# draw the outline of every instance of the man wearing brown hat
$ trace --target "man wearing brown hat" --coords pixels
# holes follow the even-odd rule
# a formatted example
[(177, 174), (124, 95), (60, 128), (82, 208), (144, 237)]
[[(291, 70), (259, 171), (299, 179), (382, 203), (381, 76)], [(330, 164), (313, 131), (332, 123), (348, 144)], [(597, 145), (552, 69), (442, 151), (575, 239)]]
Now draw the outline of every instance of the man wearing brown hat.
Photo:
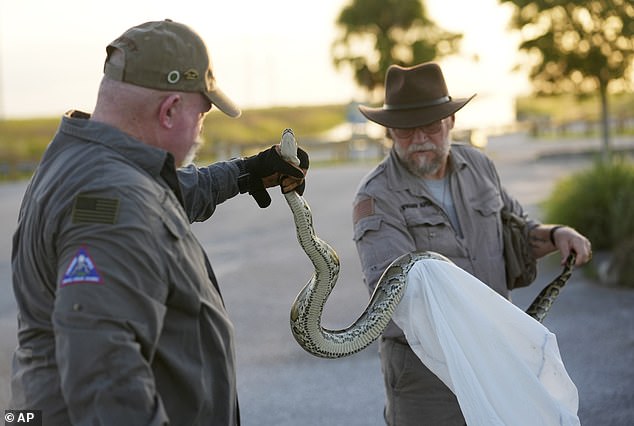
[(12, 250), (13, 286), (19, 310), (18, 346), (14, 354), (11, 409), (41, 410), (44, 425), (238, 425), (233, 327), (226, 312), (210, 262), (188, 224), (209, 219), (217, 205), (240, 193), (250, 192), (264, 208), (271, 201), (264, 188), (280, 184), (283, 191), (302, 190), (309, 157), (300, 149), (300, 168), (283, 161), (274, 146), (250, 158), (220, 162), (201, 168), (186, 164), (197, 146), (205, 114), (214, 106), (233, 118), (241, 112), (217, 86), (205, 44), (195, 32), (185, 25), (166, 20), (134, 26), (109, 45), (97, 103), (92, 115), (76, 111), (66, 113), (24, 196)]
[[(378, 108), (360, 106), (360, 110), (368, 119), (385, 127), (387, 136), (394, 142), (389, 155), (362, 180), (355, 198), (353, 211), (354, 237), (360, 258), (366, 284), (372, 290), (386, 267), (397, 257), (408, 252), (435, 251), (447, 256), (457, 265), (475, 276), (506, 298), (510, 294), (506, 284), (500, 211), (505, 206), (518, 215), (526, 217), (521, 205), (502, 188), (495, 166), (481, 151), (467, 145), (451, 144), (450, 133), (455, 123), (455, 114), (474, 97), (455, 99), (450, 96), (440, 67), (435, 63), (425, 63), (412, 67), (391, 66), (386, 75), (386, 93), (384, 105)], [(456, 398), (449, 388), (424, 366), (409, 346), (402, 331), (394, 323), (390, 323), (379, 344), (386, 391), (385, 419), (388, 425), (424, 425), (437, 426), (466, 424)], [(559, 249), (564, 260), (571, 251), (575, 251), (577, 265), (587, 262), (591, 256), (590, 241), (570, 227), (540, 224), (530, 219), (531, 251), (538, 258)]]

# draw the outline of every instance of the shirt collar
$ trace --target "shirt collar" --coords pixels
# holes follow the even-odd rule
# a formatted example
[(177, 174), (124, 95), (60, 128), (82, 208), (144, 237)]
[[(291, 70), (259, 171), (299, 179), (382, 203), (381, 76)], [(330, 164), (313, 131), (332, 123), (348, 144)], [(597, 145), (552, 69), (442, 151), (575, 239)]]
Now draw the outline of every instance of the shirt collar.
[(108, 124), (90, 120), (90, 114), (79, 111), (69, 111), (64, 116), (61, 123), (59, 131), (88, 141), (92, 143), (100, 144), (120, 154), (137, 165), (145, 170), (153, 176), (159, 176), (165, 163), (171, 157), (167, 151), (148, 145), (112, 126)]
[(63, 117), (59, 131), (87, 141), (101, 145), (116, 152), (146, 171), (156, 179), (162, 178), (174, 192), (181, 204), (183, 204), (183, 198), (177, 175), (173, 156), (165, 150), (148, 145), (108, 124), (90, 120), (90, 114), (79, 111), (69, 111)]

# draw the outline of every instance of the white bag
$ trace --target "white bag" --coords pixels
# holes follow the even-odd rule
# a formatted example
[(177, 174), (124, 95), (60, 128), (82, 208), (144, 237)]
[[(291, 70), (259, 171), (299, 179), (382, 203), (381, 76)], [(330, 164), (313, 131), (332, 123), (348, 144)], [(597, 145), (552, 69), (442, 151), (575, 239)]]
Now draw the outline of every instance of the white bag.
[(468, 426), (520, 426), (581, 425), (577, 416), (578, 404), (577, 389), (565, 370), (559, 351), (555, 335), (542, 325), (473, 276), (453, 264), (441, 260), (426, 259), (417, 262), (408, 274), (406, 291), (392, 318), (405, 333), (408, 342), (421, 361), (455, 393)]

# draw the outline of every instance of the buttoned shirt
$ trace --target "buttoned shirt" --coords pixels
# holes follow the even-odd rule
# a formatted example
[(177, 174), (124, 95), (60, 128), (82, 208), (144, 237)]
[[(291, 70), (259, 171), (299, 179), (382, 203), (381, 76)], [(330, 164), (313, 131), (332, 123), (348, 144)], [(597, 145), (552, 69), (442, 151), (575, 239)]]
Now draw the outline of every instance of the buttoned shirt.
[[(503, 189), (498, 174), (492, 161), (478, 149), (463, 144), (452, 144), (449, 155), (448, 182), (460, 229), (454, 227), (440, 201), (435, 199), (425, 185), (424, 180), (408, 171), (401, 163), (394, 150), (360, 182), (354, 201), (354, 238), (359, 255), (365, 282), (370, 291), (374, 289), (381, 275), (390, 263), (402, 254), (420, 251), (433, 251), (445, 255), (458, 266), (475, 276), (503, 296), (507, 297), (503, 251), (502, 226), (500, 212), (504, 204), (519, 216), (525, 216), (521, 205)], [(391, 322), (383, 335), (390, 337), (402, 337), (402, 331)], [(537, 223), (531, 220), (531, 226)]]
[(18, 346), (14, 354), (12, 384), (12, 409), (42, 409), (45, 425), (147, 425), (234, 425), (238, 422), (233, 329), (216, 284), (208, 258), (190, 229), (190, 221), (207, 219), (219, 203), (237, 194), (237, 166), (228, 161), (203, 168), (190, 167), (176, 171), (172, 156), (165, 151), (147, 145), (110, 126), (87, 119), (89, 115), (76, 112), (64, 117), (25, 193), (14, 238), (12, 255), (13, 285), (19, 311)]

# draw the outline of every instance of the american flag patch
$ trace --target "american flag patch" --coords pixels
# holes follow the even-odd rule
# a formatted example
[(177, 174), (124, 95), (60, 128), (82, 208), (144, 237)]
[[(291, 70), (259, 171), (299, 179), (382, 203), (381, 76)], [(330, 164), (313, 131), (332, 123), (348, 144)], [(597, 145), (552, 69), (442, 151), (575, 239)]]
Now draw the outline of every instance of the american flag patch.
[(115, 198), (94, 197), (82, 195), (78, 195), (75, 199), (72, 210), (72, 222), (76, 224), (86, 223), (101, 224), (114, 224), (117, 222), (119, 206), (119, 200)]
[(356, 224), (360, 220), (366, 217), (370, 216), (374, 214), (374, 198), (366, 198), (361, 200), (360, 200), (354, 205), (353, 212), (353, 224)]

